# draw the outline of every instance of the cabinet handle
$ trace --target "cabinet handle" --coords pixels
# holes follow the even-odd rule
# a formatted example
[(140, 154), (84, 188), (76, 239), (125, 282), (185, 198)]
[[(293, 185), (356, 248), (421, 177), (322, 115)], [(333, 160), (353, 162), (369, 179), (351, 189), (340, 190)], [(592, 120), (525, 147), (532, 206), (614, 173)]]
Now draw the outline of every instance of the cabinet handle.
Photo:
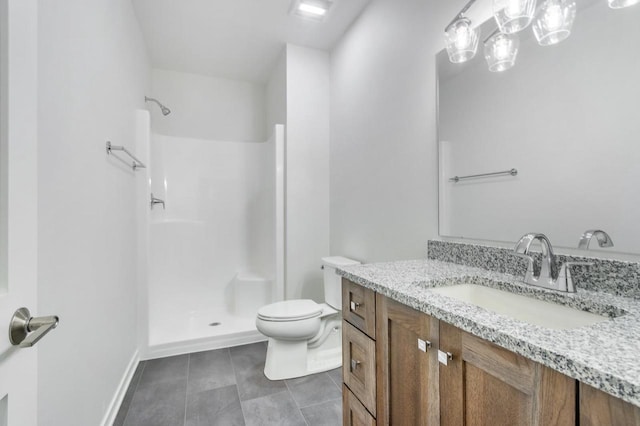
[(420, 351), (427, 352), (432, 347), (432, 343), (430, 341), (426, 340), (418, 339), (418, 347)]
[(444, 352), (440, 350), (438, 350), (438, 361), (445, 366), (448, 365), (448, 361), (449, 361), (453, 360), (453, 356), (452, 353), (448, 352)]
[(351, 359), (351, 371), (355, 371), (357, 368), (361, 363), (362, 362), (354, 359)]
[(356, 311), (361, 305), (362, 304), (352, 301), (350, 303), (350, 310), (352, 311)]

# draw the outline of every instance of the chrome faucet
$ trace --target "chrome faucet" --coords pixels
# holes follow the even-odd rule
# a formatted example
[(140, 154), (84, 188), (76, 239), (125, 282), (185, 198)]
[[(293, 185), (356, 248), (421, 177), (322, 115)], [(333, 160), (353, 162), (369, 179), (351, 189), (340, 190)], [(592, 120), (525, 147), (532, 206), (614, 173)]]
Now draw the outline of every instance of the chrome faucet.
[[(555, 265), (555, 257), (551, 243), (545, 235), (540, 233), (527, 233), (519, 240), (514, 249), (515, 253), (520, 256), (529, 259), (529, 265), (525, 280), (527, 283), (547, 287), (546, 285), (538, 284), (539, 281), (552, 283), (557, 277), (557, 269)], [(540, 241), (542, 253), (541, 267), (538, 276), (534, 276), (533, 269), (533, 259), (530, 255), (531, 244), (536, 240)]]
[(589, 244), (592, 238), (596, 237), (599, 247), (613, 247), (613, 242), (611, 238), (605, 231), (601, 230), (588, 230), (583, 233), (580, 240), (578, 248), (581, 249), (585, 249), (585, 250), (589, 248)]
[[(555, 262), (555, 257), (552, 246), (548, 238), (544, 234), (538, 233), (527, 233), (518, 242), (514, 248), (515, 254), (528, 260), (528, 267), (524, 279), (525, 283), (549, 289), (567, 292), (576, 292), (570, 268), (577, 265), (590, 266), (593, 264), (586, 262), (568, 262), (564, 263), (558, 272)], [(530, 253), (531, 244), (537, 240), (541, 242), (542, 254), (541, 266), (539, 274), (535, 276), (533, 267), (534, 261)]]

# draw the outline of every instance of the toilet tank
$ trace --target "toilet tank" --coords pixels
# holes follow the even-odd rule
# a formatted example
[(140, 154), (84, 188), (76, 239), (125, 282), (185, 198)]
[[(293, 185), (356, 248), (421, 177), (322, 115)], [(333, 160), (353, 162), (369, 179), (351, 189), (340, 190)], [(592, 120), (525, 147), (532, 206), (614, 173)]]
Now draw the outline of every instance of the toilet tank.
[(324, 270), (324, 286), (325, 302), (334, 308), (340, 310), (342, 309), (342, 301), (341, 276), (337, 275), (335, 271), (337, 267), (356, 265), (362, 262), (339, 256), (334, 256), (332, 257), (326, 257), (322, 258), (322, 262)]

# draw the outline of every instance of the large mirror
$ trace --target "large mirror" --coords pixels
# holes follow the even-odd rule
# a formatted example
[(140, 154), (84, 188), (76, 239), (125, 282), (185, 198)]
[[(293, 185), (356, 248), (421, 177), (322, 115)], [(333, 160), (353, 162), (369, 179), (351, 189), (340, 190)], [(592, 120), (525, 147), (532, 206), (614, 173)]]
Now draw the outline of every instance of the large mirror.
[[(445, 50), (438, 54), (440, 197), (440, 235), (453, 237), (513, 242), (526, 232), (541, 232), (547, 235), (555, 246), (576, 247), (583, 232), (589, 229), (603, 229), (612, 237), (615, 246), (606, 250), (640, 254), (640, 5), (618, 10), (609, 9), (605, 0), (584, 2), (578, 1), (578, 10), (571, 36), (555, 46), (539, 46), (529, 27), (520, 33), (520, 47), (515, 67), (501, 73), (491, 73), (483, 56), (482, 43), (495, 29), (493, 18), (483, 24), (478, 54), (465, 64), (450, 64)], [(505, 171), (516, 169), (518, 173), (454, 181), (453, 177)], [(600, 249), (594, 238), (589, 249)]]

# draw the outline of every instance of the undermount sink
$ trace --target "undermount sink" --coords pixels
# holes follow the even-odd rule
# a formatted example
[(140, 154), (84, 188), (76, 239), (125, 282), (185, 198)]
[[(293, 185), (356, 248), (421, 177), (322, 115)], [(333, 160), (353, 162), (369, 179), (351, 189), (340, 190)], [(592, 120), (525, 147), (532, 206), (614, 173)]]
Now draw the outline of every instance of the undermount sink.
[(583, 311), (567, 306), (536, 299), (485, 286), (469, 284), (460, 284), (451, 286), (431, 288), (431, 291), (457, 300), (478, 306), (492, 312), (508, 316), (524, 322), (552, 329), (570, 329), (592, 325), (610, 320), (607, 317), (592, 313)]

